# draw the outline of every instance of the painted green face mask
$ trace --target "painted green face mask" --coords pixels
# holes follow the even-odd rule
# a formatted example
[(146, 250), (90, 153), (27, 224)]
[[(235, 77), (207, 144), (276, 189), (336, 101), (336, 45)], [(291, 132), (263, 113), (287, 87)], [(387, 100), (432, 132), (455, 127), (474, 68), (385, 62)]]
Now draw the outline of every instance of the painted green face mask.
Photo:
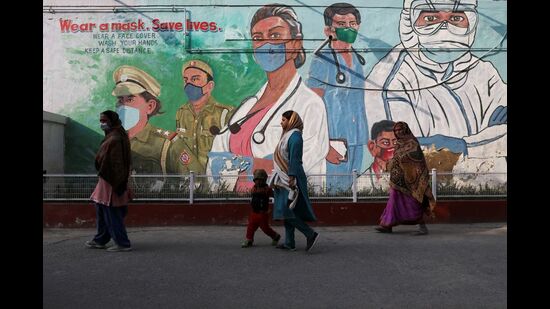
[(335, 28), (336, 36), (338, 40), (349, 43), (353, 43), (356, 39), (358, 33), (356, 29), (350, 28)]

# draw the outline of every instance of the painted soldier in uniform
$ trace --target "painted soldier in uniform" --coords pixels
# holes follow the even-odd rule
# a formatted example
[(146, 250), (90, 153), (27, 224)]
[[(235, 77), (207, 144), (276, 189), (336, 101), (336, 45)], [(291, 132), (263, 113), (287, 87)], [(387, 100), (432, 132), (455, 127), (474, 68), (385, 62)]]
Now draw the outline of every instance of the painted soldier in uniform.
[[(145, 174), (187, 174), (190, 170), (199, 171), (201, 167), (200, 163), (189, 146), (175, 133), (155, 127), (148, 122), (149, 118), (160, 113), (161, 103), (159, 99), (161, 89), (159, 83), (150, 75), (136, 67), (123, 65), (116, 69), (113, 75), (116, 85), (112, 93), (118, 100), (116, 109), (124, 126), (128, 132), (131, 144), (132, 158), (132, 173)], [(163, 186), (157, 183), (157, 191)]]
[(211, 96), (215, 85), (213, 72), (209, 65), (202, 61), (198, 60), (190, 60), (183, 65), (182, 72), (185, 92), (189, 100), (187, 104), (182, 105), (178, 110), (176, 116), (176, 125), (178, 134), (193, 150), (197, 156), (202, 167), (201, 171), (204, 171), (208, 158), (208, 152), (211, 150), (214, 136), (209, 129), (214, 126), (221, 128), (225, 126), (230, 116), (233, 107), (220, 104)]

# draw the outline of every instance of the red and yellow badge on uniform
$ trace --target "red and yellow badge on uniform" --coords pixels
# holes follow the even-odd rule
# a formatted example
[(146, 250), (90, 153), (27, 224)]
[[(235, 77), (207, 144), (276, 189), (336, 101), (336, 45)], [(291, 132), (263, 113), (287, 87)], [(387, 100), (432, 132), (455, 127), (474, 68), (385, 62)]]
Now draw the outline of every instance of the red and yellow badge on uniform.
[(184, 165), (188, 165), (191, 161), (191, 156), (185, 151), (183, 151), (180, 155), (180, 160)]

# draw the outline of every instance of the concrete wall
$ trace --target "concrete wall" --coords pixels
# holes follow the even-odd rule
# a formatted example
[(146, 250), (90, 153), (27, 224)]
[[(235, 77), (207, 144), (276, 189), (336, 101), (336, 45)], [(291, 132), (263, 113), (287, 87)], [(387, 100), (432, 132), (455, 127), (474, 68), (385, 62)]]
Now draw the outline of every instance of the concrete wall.
[[(129, 206), (128, 216), (125, 221), (128, 227), (147, 226), (213, 225), (246, 225), (251, 206), (247, 203), (238, 202), (202, 203), (193, 205), (161, 202), (154, 203), (132, 202)], [(507, 200), (454, 200), (452, 201), (439, 201), (435, 211), (435, 219), (427, 219), (427, 223), (464, 223), (497, 222), (507, 221)], [(314, 201), (313, 205), (318, 221), (312, 224), (317, 226), (346, 225), (376, 225), (386, 205), (386, 201), (364, 202), (355, 203), (349, 202), (320, 202)], [(76, 202), (58, 202), (48, 203), (44, 202), (43, 207), (43, 227), (74, 228), (94, 228), (96, 217), (94, 206), (90, 203)], [(273, 225), (281, 225), (281, 221), (273, 221)]]
[(43, 169), (47, 171), (48, 174), (64, 173), (64, 151), (65, 147), (64, 143), (65, 127), (69, 118), (56, 114), (44, 111), (43, 112)]

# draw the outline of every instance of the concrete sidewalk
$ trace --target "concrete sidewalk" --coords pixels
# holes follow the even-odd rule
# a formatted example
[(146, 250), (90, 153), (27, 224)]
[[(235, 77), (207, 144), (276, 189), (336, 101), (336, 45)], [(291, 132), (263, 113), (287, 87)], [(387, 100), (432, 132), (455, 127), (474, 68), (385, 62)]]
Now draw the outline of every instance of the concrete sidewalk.
[[(133, 252), (112, 253), (84, 247), (84, 241), (92, 239), (95, 229), (43, 229), (43, 308), (315, 308), (507, 308), (507, 223), (479, 223), (475, 224), (429, 224), (430, 234), (426, 236), (411, 236), (415, 226), (401, 226), (394, 228), (394, 234), (382, 234), (374, 231), (374, 226), (317, 227), (321, 238), (311, 253), (305, 253), (305, 239), (301, 233), (296, 232), (297, 252), (287, 252), (273, 248), (268, 237), (258, 229), (254, 248), (239, 248), (247, 226), (195, 226), (140, 228), (129, 228), (129, 236), (134, 248)], [(278, 225), (276, 229), (280, 234), (285, 231)]]

